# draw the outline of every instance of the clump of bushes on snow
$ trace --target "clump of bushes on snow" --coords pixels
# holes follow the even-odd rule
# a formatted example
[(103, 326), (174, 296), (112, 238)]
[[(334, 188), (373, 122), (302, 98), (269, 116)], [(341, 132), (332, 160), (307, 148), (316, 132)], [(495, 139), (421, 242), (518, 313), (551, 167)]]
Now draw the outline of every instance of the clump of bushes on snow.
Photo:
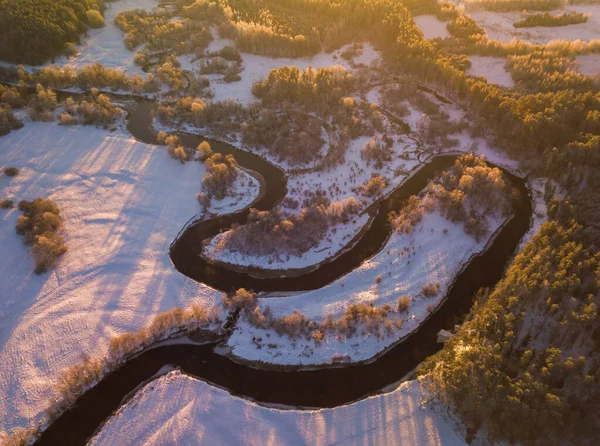
[(214, 153), (211, 148), (210, 143), (206, 142), (208, 141), (204, 141), (198, 145), (197, 149), (199, 160), (203, 162), (210, 158)]
[(553, 27), (584, 23), (588, 21), (590, 14), (583, 13), (572, 11), (571, 12), (558, 14), (552, 14), (548, 12), (530, 15), (512, 24), (515, 28), (536, 27)]
[(265, 329), (273, 329), (278, 335), (285, 335), (293, 339), (302, 338), (313, 341), (318, 345), (328, 338), (335, 339), (341, 337), (351, 338), (356, 335), (374, 335), (381, 339), (385, 336), (393, 334), (395, 330), (400, 329), (404, 320), (398, 316), (400, 312), (393, 309), (390, 305), (376, 306), (372, 303), (350, 304), (345, 310), (344, 314), (337, 319), (329, 313), (322, 322), (313, 322), (303, 314), (296, 311), (289, 315), (281, 317), (274, 317), (268, 305), (263, 312), (257, 305), (253, 311), (247, 311), (247, 317), (250, 324), (255, 327)]
[(223, 294), (222, 298), (224, 306), (232, 311), (242, 310), (249, 311), (253, 310), (256, 306), (257, 297), (255, 293), (247, 290), (243, 288), (239, 288), (231, 297)]
[(22, 121), (21, 121), (14, 116), (11, 106), (7, 104), (0, 104), (0, 136), (4, 134), (8, 133), (12, 130), (15, 130), (22, 127), (23, 125)]
[(428, 284), (422, 287), (422, 292), (425, 297), (433, 297), (435, 296), (439, 293), (440, 289), (440, 284), (439, 282), (434, 284), (432, 283)]
[(109, 97), (101, 93), (96, 89), (92, 89), (87, 99), (77, 103), (70, 97), (64, 100), (61, 104), (64, 108), (64, 112), (59, 117), (61, 125), (74, 125), (74, 124), (103, 126), (105, 128), (113, 127), (116, 122), (124, 117), (124, 113), (122, 109), (112, 103)]
[(308, 206), (296, 214), (277, 209), (266, 211), (251, 210), (246, 224), (241, 226), (236, 225), (230, 230), (218, 236), (214, 251), (230, 250), (253, 256), (266, 256), (273, 260), (281, 260), (282, 256), (299, 256), (318, 245), (324, 237), (331, 225), (347, 221), (358, 212), (359, 204), (352, 196), (340, 202), (329, 203), (329, 200), (321, 196), (316, 196), (307, 202)]
[(15, 87), (0, 85), (0, 103), (7, 104), (14, 108), (19, 108), (25, 105), (25, 101), (21, 96), (19, 89)]
[(55, 265), (58, 258), (67, 251), (67, 247), (62, 236), (58, 234), (62, 228), (63, 224), (58, 206), (51, 199), (42, 199), (38, 198), (32, 201), (21, 201), (18, 205), (19, 209), (24, 214), (18, 218), (16, 227), (17, 233), (23, 236), (26, 244), (31, 245), (31, 249), (35, 260), (35, 272), (39, 274), (45, 272), (49, 268)]
[(160, 85), (154, 75), (148, 74), (146, 79), (137, 74), (129, 75), (123, 70), (108, 68), (99, 63), (94, 63), (78, 69), (68, 66), (47, 66), (31, 72), (21, 69), (14, 71), (4, 69), (3, 79), (34, 87), (39, 84), (46, 88), (61, 90), (75, 87), (85, 91), (92, 88), (107, 89), (114, 91), (129, 91), (136, 94), (144, 92), (155, 92)]
[(397, 304), (397, 311), (400, 313), (407, 312), (410, 308), (412, 304), (412, 300), (409, 296), (404, 296), (400, 297)]
[(464, 155), (459, 157), (453, 166), (432, 181), (424, 193), (419, 196), (413, 196), (409, 198), (404, 206), (396, 213), (391, 213), (390, 218), (393, 228), (399, 233), (410, 233), (422, 219), (425, 212), (430, 212), (436, 209), (444, 216), (454, 222), (462, 222), (466, 233), (473, 236), (478, 240), (487, 234), (487, 216), (507, 216), (510, 211), (510, 198), (508, 188), (504, 180), (500, 169), (487, 166), (483, 158), (472, 155)]
[(54, 119), (53, 112), (56, 108), (58, 104), (57, 100), (56, 93), (48, 88), (44, 88), (41, 84), (36, 84), (36, 94), (31, 97), (28, 108), (28, 113), (30, 118), (35, 121), (51, 121)]
[(157, 138), (159, 142), (167, 145), (167, 151), (170, 156), (175, 159), (179, 161), (183, 164), (191, 158), (191, 154), (189, 150), (182, 145), (179, 137), (175, 135), (168, 135), (164, 132), (159, 132)]
[(383, 177), (379, 175), (374, 175), (372, 178), (359, 188), (360, 193), (366, 196), (371, 197), (375, 197), (381, 195), (387, 186), (387, 180)]
[(374, 136), (373, 139), (364, 144), (361, 150), (361, 158), (367, 161), (367, 165), (373, 164), (376, 169), (381, 169), (386, 162), (390, 162), (392, 159), (392, 145), (393, 141), (387, 137)]
[(242, 125), (242, 142), (246, 145), (253, 147), (264, 147), (281, 161), (286, 161), (293, 165), (300, 165), (307, 164), (319, 157), (324, 142), (321, 122), (313, 116), (288, 110), (280, 113), (270, 113), (266, 112), (260, 113), (258, 117), (247, 122)]
[(8, 176), (9, 177), (13, 177), (17, 176), (20, 172), (18, 168), (9, 166), (7, 168), (6, 166), (3, 170), (4, 175)]
[(218, 200), (225, 198), (232, 187), (238, 175), (239, 171), (235, 159), (232, 155), (224, 155), (220, 153), (216, 153), (206, 159), (205, 164), (207, 171), (201, 183), (203, 189), (209, 198), (215, 198)]

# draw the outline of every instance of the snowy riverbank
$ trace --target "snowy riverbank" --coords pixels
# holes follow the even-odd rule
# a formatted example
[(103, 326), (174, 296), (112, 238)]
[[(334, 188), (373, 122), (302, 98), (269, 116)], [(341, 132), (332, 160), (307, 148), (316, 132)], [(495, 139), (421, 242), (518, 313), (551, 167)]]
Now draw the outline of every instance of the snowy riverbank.
[(434, 446), (457, 446), (465, 444), (450, 422), (424, 402), (428, 395), (426, 390), (416, 381), (405, 382), (392, 392), (371, 397), (349, 405), (328, 409), (303, 411), (273, 409), (233, 396), (223, 390), (175, 371), (148, 384), (141, 390), (111, 418), (91, 441), (90, 445), (139, 444), (151, 445), (174, 444), (237, 444), (254, 445), (275, 444), (279, 445), (358, 444), (385, 444)]

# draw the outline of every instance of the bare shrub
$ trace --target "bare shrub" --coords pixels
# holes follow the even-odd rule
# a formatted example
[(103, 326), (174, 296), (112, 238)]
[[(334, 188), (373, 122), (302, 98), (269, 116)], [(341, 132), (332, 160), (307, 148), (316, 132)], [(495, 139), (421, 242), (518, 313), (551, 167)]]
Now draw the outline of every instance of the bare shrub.
[(5, 167), (3, 170), (4, 174), (9, 177), (13, 177), (17, 176), (20, 172), (20, 171), (18, 168), (14, 167)]
[(384, 178), (379, 175), (374, 175), (365, 185), (361, 186), (360, 190), (364, 195), (372, 197), (376, 196), (381, 195), (387, 186), (387, 182)]
[(60, 116), (60, 125), (72, 125), (76, 124), (76, 120), (68, 113), (62, 113)]
[(426, 285), (422, 287), (422, 292), (425, 297), (430, 297), (437, 296), (440, 290), (440, 283), (436, 283), (436, 284), (431, 283)]
[[(430, 212), (436, 209), (445, 217), (454, 222), (462, 222), (466, 233), (472, 236), (478, 241), (488, 233), (487, 215), (506, 216), (510, 211), (510, 199), (507, 186), (499, 169), (488, 167), (483, 159), (472, 155), (464, 155), (459, 157), (454, 165), (433, 180), (424, 192), (418, 196), (411, 196), (399, 211), (390, 213), (390, 220), (394, 229), (402, 233), (410, 233), (422, 219), (425, 212)], [(443, 233), (447, 234), (448, 230), (444, 228)]]
[(14, 203), (12, 200), (6, 199), (2, 199), (4, 200), (0, 200), (0, 208), (3, 209), (9, 209), (14, 207)]
[(243, 288), (240, 288), (235, 292), (233, 296), (229, 297), (227, 295), (223, 295), (222, 299), (225, 307), (233, 311), (235, 311), (243, 309), (247, 311), (253, 310), (256, 306), (256, 294)]
[(409, 310), (412, 304), (412, 299), (408, 296), (405, 295), (400, 298), (399, 298), (397, 306), (397, 311), (401, 313), (406, 312)]
[(411, 233), (416, 225), (421, 222), (424, 214), (424, 207), (422, 206), (422, 202), (417, 196), (411, 196), (397, 213), (394, 212), (390, 213), (390, 220), (394, 230), (400, 233)]
[(198, 151), (200, 161), (205, 161), (209, 158), (214, 154), (211, 148), (210, 142), (204, 141), (203, 142), (199, 144), (197, 148), (197, 153)]
[(392, 143), (390, 139), (383, 137), (375, 136), (372, 140), (366, 143), (361, 150), (361, 157), (367, 161), (367, 165), (374, 164), (375, 169), (381, 169), (385, 163), (391, 161), (392, 157)]

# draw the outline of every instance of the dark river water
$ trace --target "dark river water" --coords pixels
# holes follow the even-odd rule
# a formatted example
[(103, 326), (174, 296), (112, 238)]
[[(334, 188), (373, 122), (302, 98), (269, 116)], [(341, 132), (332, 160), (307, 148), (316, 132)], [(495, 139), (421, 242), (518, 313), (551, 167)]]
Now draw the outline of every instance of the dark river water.
[[(514, 216), (500, 231), (486, 251), (472, 259), (456, 278), (440, 308), (423, 323), (420, 328), (370, 362), (311, 370), (264, 370), (240, 364), (214, 352), (215, 343), (202, 345), (183, 344), (158, 347), (136, 356), (79, 398), (74, 406), (57, 419), (42, 435), (37, 444), (62, 445), (84, 444), (121, 404), (124, 397), (166, 365), (172, 365), (193, 376), (225, 389), (233, 394), (262, 403), (272, 403), (304, 407), (333, 407), (351, 402), (373, 394), (398, 381), (427, 357), (442, 348), (436, 341), (437, 332), (461, 322), (471, 308), (473, 296), (481, 287), (493, 287), (502, 276), (522, 237), (530, 227), (532, 205), (524, 180), (504, 171), (510, 182), (518, 192), (514, 201)], [(398, 209), (403, 200), (421, 191), (435, 174), (453, 164), (456, 156), (439, 156), (426, 163), (405, 183), (371, 210), (375, 217), (373, 223), (358, 243), (347, 252), (312, 272), (296, 278), (259, 279), (212, 265), (199, 257), (202, 241), (235, 223), (244, 223), (248, 210), (191, 225), (172, 246), (170, 254), (176, 268), (187, 276), (221, 290), (228, 291), (243, 287), (257, 291), (288, 291), (317, 289), (351, 271), (383, 247), (391, 231), (387, 218), (389, 211)], [(283, 171), (255, 155), (240, 151), (224, 143), (209, 140), (214, 151), (234, 155), (241, 166), (258, 172), (265, 180), (266, 192), (253, 207), (263, 210), (271, 209), (286, 195), (286, 183)], [(148, 143), (156, 143), (156, 138), (151, 126), (152, 101), (138, 101), (129, 118), (128, 127), (134, 137)], [(184, 145), (194, 147), (203, 141), (203, 137), (181, 134)]]

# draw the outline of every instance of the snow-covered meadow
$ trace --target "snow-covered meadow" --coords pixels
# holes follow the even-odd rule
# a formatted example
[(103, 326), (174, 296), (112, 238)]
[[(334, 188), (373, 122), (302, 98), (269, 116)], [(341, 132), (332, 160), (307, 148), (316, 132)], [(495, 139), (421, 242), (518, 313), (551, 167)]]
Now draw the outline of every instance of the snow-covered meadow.
[[(0, 264), (0, 356), (3, 366), (0, 372), (0, 426), (6, 430), (38, 420), (51, 397), (55, 396), (53, 386), (58, 375), (65, 369), (79, 362), (82, 355), (101, 356), (105, 354), (111, 337), (143, 328), (159, 313), (196, 302), (211, 305), (219, 301), (220, 293), (190, 279), (175, 270), (168, 255), (169, 246), (189, 219), (197, 217), (201, 209), (195, 198), (205, 171), (204, 164), (197, 162), (181, 163), (169, 157), (165, 147), (146, 145), (123, 133), (78, 126), (64, 127), (53, 124), (27, 122), (25, 127), (0, 138), (0, 166), (14, 166), (22, 170), (16, 178), (0, 177), (0, 197), (16, 201), (41, 197), (51, 198), (59, 205), (64, 222), (65, 236), (69, 249), (51, 272), (39, 276), (33, 273), (34, 263), (29, 250), (15, 230), (18, 209), (0, 210), (0, 244), (3, 253)], [(250, 204), (258, 195), (258, 184), (242, 173), (238, 197), (219, 209), (220, 213), (233, 212)]]
[(553, 40), (586, 41), (600, 39), (600, 5), (566, 5), (564, 9), (552, 11), (553, 14), (565, 13), (573, 11), (590, 14), (589, 20), (585, 23), (554, 27), (538, 27), (516, 28), (512, 25), (523, 18), (523, 14), (519, 12), (468, 11), (468, 13), (486, 33), (490, 39), (506, 43), (515, 40), (519, 40), (535, 44), (545, 44)]
[(420, 29), (426, 39), (441, 38), (446, 38), (451, 36), (447, 29), (447, 22), (443, 22), (439, 20), (436, 16), (432, 15), (422, 15), (414, 17), (414, 20), (416, 24)]
[(474, 76), (480, 76), (485, 77), (488, 83), (495, 84), (511, 88), (515, 85), (511, 74), (506, 67), (506, 59), (501, 57), (469, 56), (471, 63), (471, 67), (466, 70), (466, 74)]
[(429, 397), (427, 391), (416, 381), (405, 382), (392, 392), (371, 397), (349, 405), (328, 409), (304, 411), (271, 409), (233, 396), (224, 391), (175, 371), (145, 386), (109, 420), (91, 441), (91, 445), (139, 444), (152, 445), (175, 444), (234, 444), (257, 445), (274, 444), (279, 445), (368, 444), (391, 444), (407, 446), (461, 446), (465, 444), (451, 422), (424, 401)]

